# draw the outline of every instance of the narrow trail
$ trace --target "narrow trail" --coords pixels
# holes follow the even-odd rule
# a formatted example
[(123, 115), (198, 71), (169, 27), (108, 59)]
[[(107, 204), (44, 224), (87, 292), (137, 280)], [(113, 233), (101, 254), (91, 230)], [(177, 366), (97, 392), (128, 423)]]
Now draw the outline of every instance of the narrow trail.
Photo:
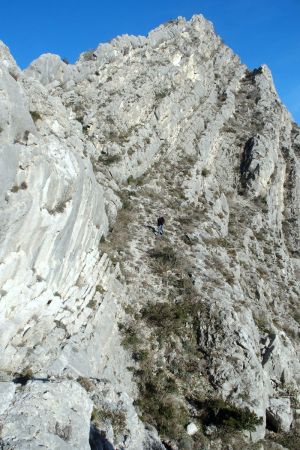
[[(193, 257), (193, 253), (189, 248), (187, 235), (192, 229), (188, 216), (191, 212), (192, 206), (187, 203), (182, 186), (184, 176), (180, 169), (186, 174), (193, 166), (184, 159), (184, 166), (180, 167), (180, 160), (171, 163), (168, 159), (168, 154), (164, 154), (153, 166), (148, 173), (139, 179), (133, 181), (121, 192), (123, 200), (123, 208), (119, 213), (112, 232), (108, 235), (105, 243), (99, 249), (105, 251), (121, 264), (121, 270), (127, 283), (145, 294), (144, 298), (149, 295), (149, 291), (161, 293), (161, 277), (152, 271), (149, 252), (167, 247), (172, 249), (179, 255), (184, 254), (185, 261)], [(166, 223), (163, 237), (154, 234), (152, 227), (157, 228), (156, 224), (158, 216), (164, 216)]]

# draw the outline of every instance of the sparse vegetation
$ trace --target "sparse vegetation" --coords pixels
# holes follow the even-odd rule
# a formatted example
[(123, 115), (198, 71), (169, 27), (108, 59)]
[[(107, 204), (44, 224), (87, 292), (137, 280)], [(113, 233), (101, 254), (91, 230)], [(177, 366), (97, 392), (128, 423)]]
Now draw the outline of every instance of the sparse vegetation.
[(166, 385), (160, 385), (156, 382), (152, 384), (150, 380), (147, 385), (147, 392), (141, 392), (143, 397), (143, 401), (140, 400), (136, 402), (137, 406), (142, 408), (143, 411), (142, 418), (145, 422), (155, 426), (162, 437), (174, 439), (179, 439), (184, 434), (186, 426), (188, 422), (188, 414), (187, 410), (179, 400), (179, 399), (170, 394), (166, 394), (167, 391), (163, 390)]
[(87, 307), (91, 308), (92, 310), (96, 310), (97, 308), (98, 303), (97, 302), (94, 298), (92, 299), (88, 302)]
[(78, 383), (88, 392), (90, 392), (94, 387), (94, 386), (91, 380), (88, 378), (80, 376), (77, 380)]
[(171, 301), (162, 303), (151, 304), (143, 308), (141, 312), (142, 319), (146, 321), (150, 327), (157, 327), (157, 333), (165, 335), (166, 333), (171, 334), (173, 333), (179, 335), (186, 326), (186, 324), (194, 320), (194, 314), (197, 318), (197, 315), (200, 311), (200, 306), (195, 300), (195, 304), (184, 300), (177, 303)]
[(121, 157), (120, 155), (104, 155), (100, 157), (99, 157), (98, 161), (103, 164), (106, 165), (111, 165), (120, 162), (122, 158)]
[(210, 175), (210, 172), (207, 168), (203, 168), (201, 174), (203, 177), (206, 177)]
[(158, 101), (162, 100), (163, 99), (170, 94), (170, 90), (167, 88), (160, 88), (162, 89), (156, 92), (155, 93), (155, 100)]
[(18, 185), (14, 185), (11, 189), (12, 194), (13, 193), (17, 193), (19, 190), (19, 186)]
[(270, 325), (268, 320), (264, 317), (262, 317), (254, 315), (253, 318), (258, 329), (262, 332), (266, 334), (269, 334), (270, 332)]
[(94, 408), (92, 412), (91, 420), (94, 424), (99, 426), (104, 423), (108, 421), (110, 422), (113, 428), (115, 434), (117, 435), (123, 432), (126, 427), (126, 416), (123, 410), (112, 410), (108, 408)]
[(105, 292), (105, 290), (102, 285), (98, 284), (96, 287), (96, 292), (101, 293), (99, 294), (104, 294)]
[(12, 194), (13, 193), (17, 193), (20, 190), (26, 190), (28, 187), (27, 183), (25, 182), (27, 181), (23, 181), (20, 185), (15, 184), (11, 189)]
[(59, 202), (53, 207), (55, 208), (49, 209), (47, 208), (49, 214), (54, 215), (59, 213), (63, 213), (66, 207), (68, 200), (63, 200)]
[(132, 324), (131, 326), (129, 326), (123, 331), (124, 337), (122, 341), (123, 346), (128, 349), (129, 348), (133, 350), (133, 352), (138, 352), (137, 348), (141, 343), (141, 341), (136, 330)]
[(28, 186), (26, 182), (27, 181), (23, 181), (20, 185), (20, 189), (25, 190), (29, 187)]
[(272, 436), (272, 440), (273, 440), (284, 447), (290, 450), (299, 450), (300, 446), (300, 433), (296, 430), (292, 430), (291, 432), (287, 433), (279, 433), (281, 434), (274, 433)]
[(83, 60), (86, 61), (91, 61), (95, 59), (96, 57), (96, 55), (94, 53), (96, 49), (94, 48), (89, 50), (83, 54)]
[(134, 179), (132, 175), (130, 175), (127, 179), (127, 184), (129, 184), (129, 185), (133, 183), (134, 183)]
[(201, 402), (194, 402), (201, 413), (201, 420), (203, 424), (207, 426), (214, 425), (220, 428), (224, 428), (228, 430), (234, 430), (241, 431), (245, 430), (254, 431), (258, 425), (262, 424), (264, 418), (259, 418), (255, 413), (248, 408), (240, 408), (229, 402), (222, 399), (208, 399)]
[(174, 250), (172, 246), (165, 245), (160, 248), (156, 248), (149, 250), (148, 254), (151, 259), (150, 263), (152, 267), (156, 272), (161, 273), (172, 269), (180, 264), (180, 261)]
[(42, 120), (42, 118), (39, 112), (37, 111), (30, 111), (31, 116), (33, 120), (36, 123), (38, 120)]

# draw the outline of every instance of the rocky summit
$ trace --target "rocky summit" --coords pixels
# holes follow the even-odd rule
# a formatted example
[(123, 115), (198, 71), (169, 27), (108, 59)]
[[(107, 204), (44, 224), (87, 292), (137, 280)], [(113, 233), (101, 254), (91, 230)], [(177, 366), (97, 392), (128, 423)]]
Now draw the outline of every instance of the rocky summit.
[[(124, 35), (83, 54), (74, 66), (56, 55), (44, 54), (23, 71), (19, 69), (5, 44), (0, 42), (0, 209), (0, 382), (0, 448), (4, 450), (89, 450), (113, 449), (124, 450), (299, 450), (300, 446), (300, 130), (278, 97), (268, 66), (249, 70), (215, 33), (212, 24), (199, 15), (186, 22), (182, 17), (161, 26), (145, 37)], [(165, 217), (164, 234), (157, 233), (157, 217)]]

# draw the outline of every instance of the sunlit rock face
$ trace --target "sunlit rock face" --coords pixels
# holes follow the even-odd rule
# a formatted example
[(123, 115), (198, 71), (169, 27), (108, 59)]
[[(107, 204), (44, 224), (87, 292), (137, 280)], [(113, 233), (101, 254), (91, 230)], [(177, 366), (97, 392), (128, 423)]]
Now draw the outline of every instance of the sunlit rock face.
[[(0, 42), (0, 295), (0, 397), (1, 444), (4, 449), (105, 449), (105, 439), (117, 447), (131, 450), (182, 449), (234, 450), (247, 449), (267, 449), (298, 448), (300, 366), (299, 362), (300, 186), (300, 130), (278, 98), (269, 69), (265, 66), (249, 71), (215, 33), (211, 24), (199, 15), (187, 21), (181, 17), (154, 30), (146, 37), (122, 36), (81, 55), (76, 65), (66, 64), (58, 55), (44, 54), (21, 72), (6, 46)], [(159, 215), (166, 218), (165, 233), (161, 238), (152, 232)]]

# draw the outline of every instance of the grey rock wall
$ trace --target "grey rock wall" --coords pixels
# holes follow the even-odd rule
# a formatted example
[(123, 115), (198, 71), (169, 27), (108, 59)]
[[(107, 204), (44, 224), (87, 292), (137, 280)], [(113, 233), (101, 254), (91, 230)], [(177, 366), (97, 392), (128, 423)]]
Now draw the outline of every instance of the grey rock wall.
[[(133, 450), (167, 448), (224, 449), (225, 441), (200, 419), (200, 413), (187, 404), (187, 394), (221, 398), (240, 408), (248, 408), (263, 419), (255, 431), (245, 432), (228, 443), (228, 449), (251, 448), (262, 438), (265, 450), (279, 444), (280, 433), (298, 435), (300, 366), (299, 361), (299, 166), (300, 131), (279, 99), (267, 66), (249, 71), (214, 32), (212, 25), (199, 15), (187, 22), (182, 17), (151, 32), (147, 37), (122, 36), (81, 55), (75, 66), (66, 64), (56, 55), (44, 54), (22, 72), (2, 42), (0, 46), (0, 208), (0, 308), (1, 444), (3, 448), (89, 449), (90, 425), (106, 431), (108, 440), (120, 448)], [(147, 363), (154, 375), (160, 370), (180, 387), (177, 400), (200, 431), (193, 436), (171, 436), (154, 417), (146, 427), (139, 417), (147, 411), (133, 402), (141, 396), (141, 378), (132, 375), (142, 367), (121, 330), (130, 323), (138, 327), (139, 339), (153, 359)], [(171, 330), (163, 346), (142, 313), (145, 305), (187, 300), (164, 280), (178, 277), (193, 279), (194, 293), (203, 310), (194, 317), (197, 371), (182, 379), (172, 371), (178, 357), (188, 358), (185, 340), (189, 333), (188, 319), (176, 337)], [(185, 268), (167, 268), (164, 278), (158, 275), (149, 261), (149, 250), (171, 246), (185, 262)], [(160, 213), (167, 218), (166, 235), (161, 241), (144, 226), (154, 223)]]

